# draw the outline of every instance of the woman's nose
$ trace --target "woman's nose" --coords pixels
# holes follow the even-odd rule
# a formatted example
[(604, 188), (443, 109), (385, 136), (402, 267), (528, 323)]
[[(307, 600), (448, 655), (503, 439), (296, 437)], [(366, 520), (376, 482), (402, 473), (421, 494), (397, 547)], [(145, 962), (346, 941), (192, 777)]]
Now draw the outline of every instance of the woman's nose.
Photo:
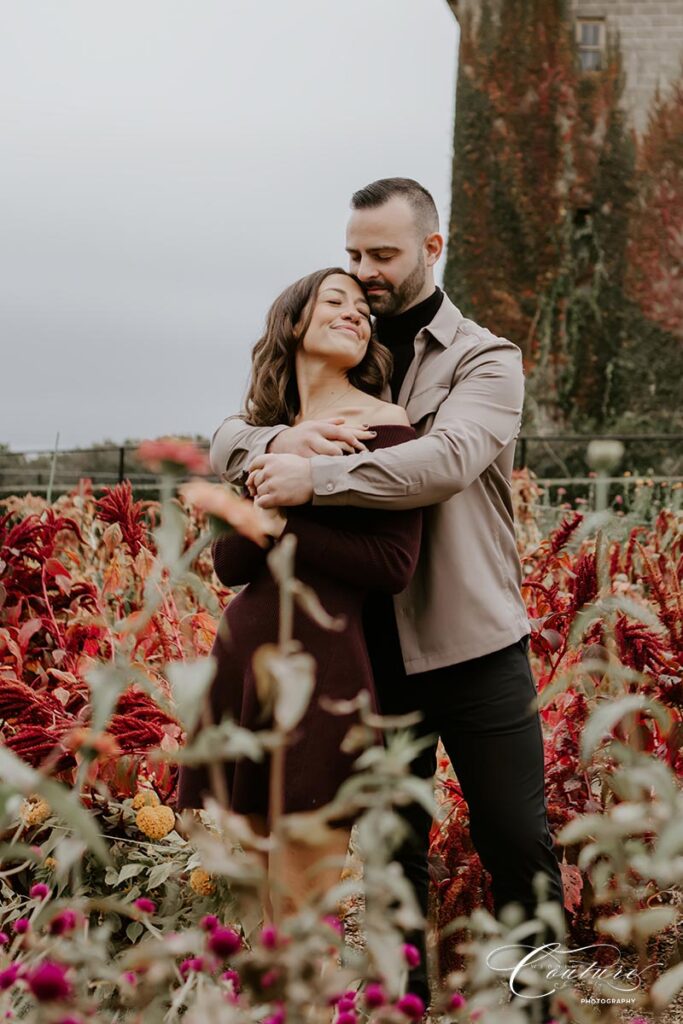
[(343, 312), (343, 316), (348, 319), (352, 320), (355, 322), (359, 322), (361, 318), (360, 312), (354, 307), (349, 307)]

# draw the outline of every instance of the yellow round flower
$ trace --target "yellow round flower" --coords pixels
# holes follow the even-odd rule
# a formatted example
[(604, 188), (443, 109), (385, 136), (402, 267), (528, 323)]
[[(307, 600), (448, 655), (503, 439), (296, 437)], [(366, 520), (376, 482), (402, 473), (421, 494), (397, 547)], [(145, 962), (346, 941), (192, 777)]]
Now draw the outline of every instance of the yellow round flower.
[(207, 896), (212, 895), (215, 891), (215, 886), (210, 875), (203, 868), (197, 868), (192, 871), (190, 875), (189, 882), (190, 886), (195, 893), (202, 896)]
[(152, 790), (139, 790), (136, 794), (132, 802), (132, 807), (134, 810), (138, 810), (145, 806), (160, 806), (160, 800), (156, 793)]
[(26, 826), (30, 827), (41, 824), (51, 816), (51, 809), (48, 803), (43, 798), (36, 795), (33, 795), (23, 802), (20, 811), (20, 815)]
[(175, 827), (175, 814), (171, 807), (163, 806), (143, 806), (136, 814), (136, 825), (145, 835), (152, 839), (161, 839), (168, 835)]
[(51, 870), (55, 870), (57, 868), (58, 864), (57, 860), (53, 856), (49, 856), (45, 858), (44, 865), (47, 869)]

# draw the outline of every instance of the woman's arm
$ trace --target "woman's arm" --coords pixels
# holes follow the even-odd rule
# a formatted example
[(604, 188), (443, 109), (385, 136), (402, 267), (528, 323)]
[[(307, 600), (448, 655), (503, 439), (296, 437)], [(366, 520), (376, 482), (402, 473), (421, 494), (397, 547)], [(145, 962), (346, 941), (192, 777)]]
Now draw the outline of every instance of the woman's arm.
[(262, 570), (266, 563), (267, 550), (235, 531), (221, 535), (212, 544), (212, 553), (214, 570), (221, 583), (228, 587), (239, 586), (250, 582)]
[(416, 568), (420, 547), (422, 516), (421, 509), (402, 511), (370, 511), (364, 518), (362, 530), (346, 530), (328, 526), (297, 513), (293, 508), (288, 515), (285, 532), (294, 535), (297, 540), (296, 559), (321, 569), (325, 574), (342, 582), (371, 590), (399, 593), (408, 585)]

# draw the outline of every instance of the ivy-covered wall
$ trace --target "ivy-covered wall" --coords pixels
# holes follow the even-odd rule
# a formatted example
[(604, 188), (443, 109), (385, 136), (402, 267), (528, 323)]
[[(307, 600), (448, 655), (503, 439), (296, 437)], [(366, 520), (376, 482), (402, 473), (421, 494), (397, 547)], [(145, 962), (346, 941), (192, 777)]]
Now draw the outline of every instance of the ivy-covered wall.
[(572, 26), (561, 0), (507, 0), (493, 12), (484, 0), (473, 19), (471, 9), (459, 9), (461, 35), (454, 142), (453, 189), (445, 286), (465, 314), (521, 345), (529, 384), (525, 426), (540, 429), (682, 429), (683, 418), (671, 384), (683, 376), (683, 345), (680, 339), (681, 279), (681, 89), (658, 101), (647, 133), (639, 143), (619, 103), (623, 82), (618, 40), (611, 40), (604, 70), (587, 75), (579, 71)]

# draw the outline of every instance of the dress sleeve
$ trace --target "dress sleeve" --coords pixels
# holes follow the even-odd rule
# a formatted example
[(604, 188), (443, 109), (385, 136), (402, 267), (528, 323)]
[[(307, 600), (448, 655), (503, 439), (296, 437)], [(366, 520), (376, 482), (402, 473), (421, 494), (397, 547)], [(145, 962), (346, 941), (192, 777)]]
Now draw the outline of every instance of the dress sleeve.
[(363, 529), (349, 530), (328, 526), (299, 514), (294, 509), (289, 511), (285, 532), (294, 535), (297, 540), (296, 559), (313, 565), (340, 582), (394, 594), (402, 591), (408, 585), (416, 567), (420, 548), (422, 513), (420, 509), (401, 511), (370, 511), (365, 515)]

